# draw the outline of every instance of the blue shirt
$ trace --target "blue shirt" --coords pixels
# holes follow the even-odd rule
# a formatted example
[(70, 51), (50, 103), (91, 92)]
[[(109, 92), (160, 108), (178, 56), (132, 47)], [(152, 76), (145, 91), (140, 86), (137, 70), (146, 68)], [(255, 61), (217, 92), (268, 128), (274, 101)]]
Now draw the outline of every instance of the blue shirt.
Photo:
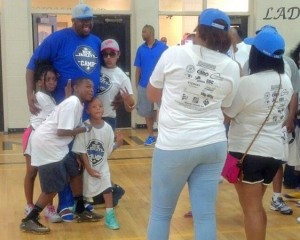
[(36, 49), (29, 62), (27, 68), (34, 71), (35, 67), (35, 60), (49, 60), (59, 74), (56, 91), (55, 89), (53, 96), (58, 104), (65, 98), (65, 93), (64, 89), (67, 83), (68, 79), (75, 80), (82, 77), (86, 77), (90, 79), (94, 82), (94, 90), (96, 95), (96, 89), (99, 84), (100, 74), (100, 61), (99, 52), (100, 54), (101, 41), (97, 36), (90, 34), (85, 37), (79, 35), (71, 28), (67, 28), (53, 33), (43, 41), (41, 45)]
[(167, 45), (157, 40), (156, 40), (151, 49), (147, 44), (148, 43), (143, 43), (138, 49), (136, 55), (134, 66), (140, 68), (141, 74), (140, 80), (139, 81), (139, 85), (142, 87), (146, 88), (148, 84), (151, 75), (162, 53), (168, 48)]

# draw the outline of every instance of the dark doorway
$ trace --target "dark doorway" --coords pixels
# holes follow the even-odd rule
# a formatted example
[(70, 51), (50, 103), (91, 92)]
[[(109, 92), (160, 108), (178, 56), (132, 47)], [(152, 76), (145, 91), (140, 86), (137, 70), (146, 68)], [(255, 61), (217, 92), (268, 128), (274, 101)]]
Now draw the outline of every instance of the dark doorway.
[[(130, 50), (130, 16), (120, 15), (104, 15), (102, 16), (96, 16), (94, 20), (93, 33), (99, 37), (102, 41), (111, 38), (115, 39), (118, 43), (121, 51), (121, 55), (118, 62), (118, 65), (128, 76), (130, 78), (131, 61)], [(123, 105), (117, 109), (117, 128), (131, 127), (131, 113), (126, 112)]]
[(248, 33), (248, 16), (230, 16), (231, 21), (231, 25), (232, 27), (236, 27), (240, 29), (243, 34), (242, 38), (245, 39), (243, 38), (247, 37)]

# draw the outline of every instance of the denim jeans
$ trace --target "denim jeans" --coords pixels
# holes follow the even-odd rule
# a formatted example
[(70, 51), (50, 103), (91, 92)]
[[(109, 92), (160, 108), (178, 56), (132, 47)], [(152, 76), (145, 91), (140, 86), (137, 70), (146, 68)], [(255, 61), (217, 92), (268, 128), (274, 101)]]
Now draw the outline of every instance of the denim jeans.
[(195, 239), (216, 240), (216, 225), (215, 206), (219, 180), (221, 175), (221, 171), (225, 161), (227, 152), (227, 142), (220, 142), (206, 146), (183, 150), (163, 150), (155, 148), (153, 156), (152, 171), (152, 186), (151, 209), (150, 217), (148, 227), (148, 240), (168, 240), (169, 236), (170, 222), (180, 194), (186, 183), (188, 183), (189, 192), (193, 215), (195, 234)]

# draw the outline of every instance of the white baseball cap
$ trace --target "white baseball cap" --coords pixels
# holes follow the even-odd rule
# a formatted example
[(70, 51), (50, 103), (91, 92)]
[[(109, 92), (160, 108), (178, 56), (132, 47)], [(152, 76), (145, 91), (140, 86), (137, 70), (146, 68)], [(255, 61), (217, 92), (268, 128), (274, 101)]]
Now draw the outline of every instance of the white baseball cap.
[(104, 41), (103, 41), (101, 45), (101, 52), (106, 49), (112, 49), (114, 51), (120, 51), (119, 48), (119, 46), (117, 42), (113, 39), (108, 39)]
[(93, 11), (91, 7), (83, 3), (79, 3), (79, 4), (75, 6), (72, 10), (72, 18), (75, 19), (91, 18), (95, 17), (93, 15)]

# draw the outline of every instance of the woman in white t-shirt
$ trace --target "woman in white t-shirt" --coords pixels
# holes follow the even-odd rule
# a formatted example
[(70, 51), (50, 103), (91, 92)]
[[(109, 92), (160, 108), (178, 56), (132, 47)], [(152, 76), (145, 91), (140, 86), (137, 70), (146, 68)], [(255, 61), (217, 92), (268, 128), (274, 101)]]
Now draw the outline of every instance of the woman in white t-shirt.
[(158, 129), (158, 137), (154, 151), (152, 167), (152, 188), (151, 211), (148, 229), (148, 240), (165, 240), (169, 239), (170, 222), (180, 194), (185, 184), (188, 183), (194, 221), (195, 239), (216, 240), (216, 227), (215, 204), (219, 181), (221, 172), (227, 152), (227, 141), (223, 122), (224, 118), (221, 108), (230, 106), (235, 93), (236, 84), (239, 79), (239, 65), (226, 55), (231, 43), (228, 32), (230, 25), (230, 18), (223, 12), (216, 9), (206, 9), (199, 17), (195, 40), (195, 45), (173, 46), (164, 52), (158, 62), (152, 74), (147, 90), (148, 98), (153, 102), (161, 102)]
[[(242, 78), (239, 84), (238, 90), (232, 104), (229, 108), (225, 108), (224, 112), (228, 117), (232, 118), (229, 130), (228, 137), (229, 153), (237, 158), (241, 158), (250, 144), (269, 113), (275, 100), (274, 107), (267, 121), (258, 135), (243, 161), (243, 174), (240, 180), (235, 186), (244, 215), (244, 219), (246, 236), (248, 240), (264, 240), (266, 235), (267, 216), (263, 206), (262, 200), (267, 187), (272, 181), (281, 163), (283, 156), (283, 145), (281, 135), (282, 124), (285, 118), (286, 109), (290, 101), (293, 91), (290, 79), (284, 72), (284, 62), (282, 57), (285, 46), (283, 38), (275, 31), (269, 30), (263, 30), (253, 38), (245, 38), (245, 43), (252, 45), (249, 60), (250, 75)], [(276, 101), (277, 94), (280, 87), (279, 94)]]

